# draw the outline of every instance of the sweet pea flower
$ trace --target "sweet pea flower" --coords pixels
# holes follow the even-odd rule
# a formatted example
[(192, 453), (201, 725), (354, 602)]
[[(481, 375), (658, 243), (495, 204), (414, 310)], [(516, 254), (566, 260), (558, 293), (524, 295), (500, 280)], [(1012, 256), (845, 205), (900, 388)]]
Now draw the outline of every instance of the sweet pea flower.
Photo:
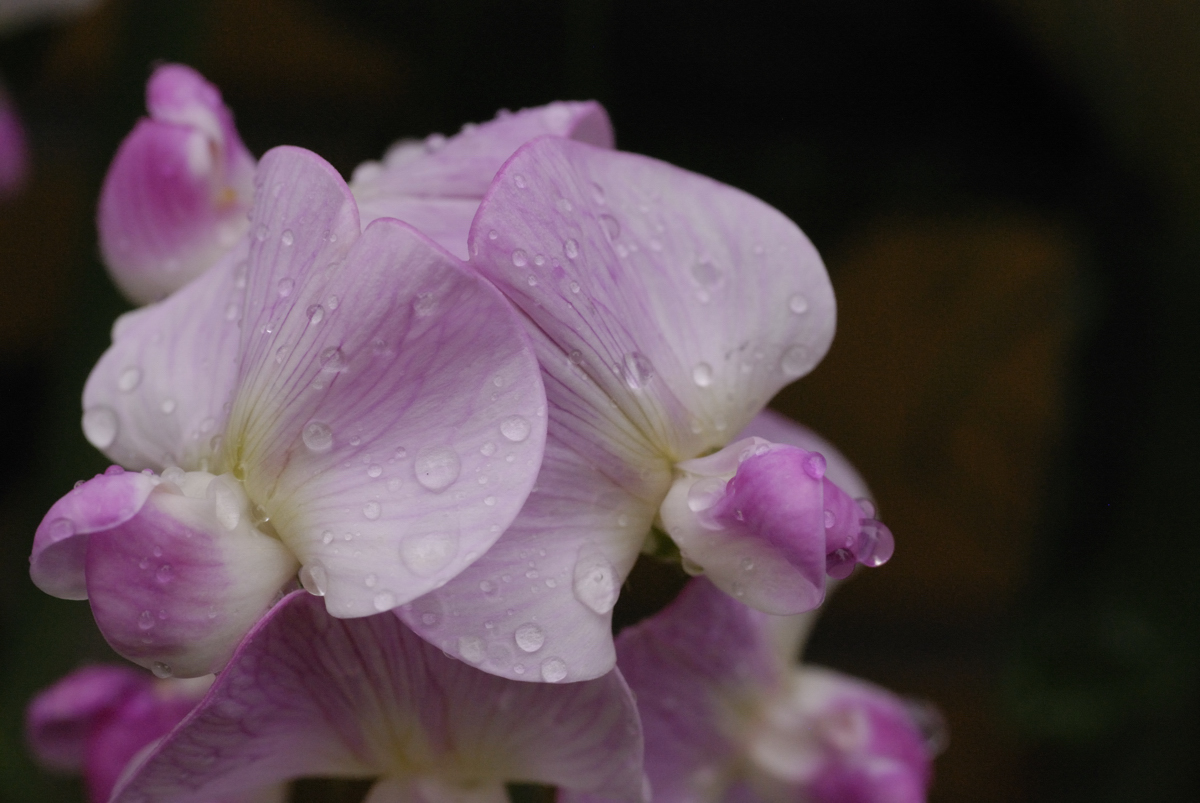
[(148, 303), (165, 297), (209, 268), (236, 245), (248, 229), (247, 214), (254, 200), (255, 160), (239, 138), (230, 110), (223, 104), (220, 92), (193, 69), (179, 64), (165, 64), (155, 69), (146, 87), (146, 104), (150, 117), (141, 119), (119, 147), (103, 183), (96, 216), (102, 257), (115, 283), (133, 302)]
[[(752, 610), (719, 591), (704, 578), (696, 578), (663, 612), (623, 631), (617, 639), (618, 665), (635, 693), (646, 736), (646, 769), (656, 803), (781, 803), (801, 800), (813, 803), (921, 803), (931, 780), (933, 751), (921, 727), (921, 712), (895, 695), (872, 684), (821, 668), (791, 665), (775, 635), (780, 628), (796, 630), (795, 624)], [(595, 797), (568, 795), (565, 803), (595, 801)]]
[(526, 662), (550, 652), (569, 657), (569, 680), (600, 676), (614, 664), (610, 614), (622, 583), (645, 544), (670, 539), (686, 566), (756, 608), (782, 615), (813, 609), (823, 600), (827, 575), (843, 577), (858, 563), (877, 566), (891, 556), (893, 539), (868, 508), (825, 476), (827, 461), (816, 452), (755, 437), (733, 438), (781, 387), (808, 372), (826, 352), (834, 333), (835, 311), (832, 289), (821, 260), (803, 233), (779, 212), (745, 193), (658, 161), (549, 136), (522, 146), (500, 170), (471, 224), (469, 261), (522, 311), (543, 370), (549, 405), (549, 436), (538, 485), (513, 525), (488, 553), (446, 586), (400, 610), (407, 624), (449, 652), (465, 639), (490, 645), (480, 667), (508, 677), (530, 679)]
[(392, 609), (442, 585), (487, 550), (514, 518), (536, 478), (545, 439), (545, 399), (536, 359), (516, 315), (497, 290), (410, 226), (387, 218), (363, 228), (347, 186), (327, 162), (301, 148), (278, 148), (263, 156), (246, 262), (219, 265), (162, 302), (122, 316), (114, 328), (114, 342), (93, 371), (84, 390), (83, 432), (91, 443), (120, 465), (77, 487), (53, 506), (36, 532), (30, 576), (46, 592), (68, 599), (89, 599), (99, 628), (117, 652), (162, 676), (194, 677), (221, 669), (238, 641), (295, 577), (338, 617), (358, 617)]
[(401, 801), (502, 803), (507, 800), (504, 782), (519, 781), (552, 784), (614, 800), (644, 801), (643, 743), (634, 701), (618, 672), (579, 684), (524, 684), (492, 676), (450, 658), (410, 632), (391, 614), (343, 621), (328, 616), (316, 599), (297, 591), (277, 605), (247, 637), (200, 706), (133, 769), (117, 790), (112, 803), (195, 803), (301, 776), (380, 777), (367, 798), (368, 803), (397, 803)]
[[(82, 774), (89, 803), (106, 803), (123, 770), (135, 756), (167, 734), (197, 705), (212, 683), (212, 676), (186, 680), (162, 680), (124, 666), (103, 665), (80, 668), (37, 696), (28, 707), (26, 717), (26, 736), (37, 761), (51, 770)], [(243, 796), (214, 799), (208, 803), (272, 803), (285, 800), (285, 787), (277, 784)]]
[(3, 85), (0, 85), (0, 201), (19, 193), (28, 175), (30, 161), (23, 124)]

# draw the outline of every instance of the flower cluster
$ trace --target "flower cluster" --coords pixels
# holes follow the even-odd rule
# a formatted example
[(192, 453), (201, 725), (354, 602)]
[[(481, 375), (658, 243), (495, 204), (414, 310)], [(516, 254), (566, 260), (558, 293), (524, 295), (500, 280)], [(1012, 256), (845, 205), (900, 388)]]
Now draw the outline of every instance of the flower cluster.
[[(506, 781), (556, 784), (564, 795), (613, 800), (811, 799), (825, 801), (922, 800), (929, 778), (929, 754), (907, 708), (887, 692), (816, 669), (788, 670), (791, 654), (767, 661), (774, 632), (798, 632), (833, 580), (889, 559), (894, 543), (856, 473), (831, 446), (762, 408), (781, 387), (808, 372), (825, 354), (834, 334), (834, 294), (818, 254), (794, 223), (750, 195), (652, 159), (615, 150), (608, 116), (597, 103), (561, 103), (502, 115), (453, 136), (402, 142), (346, 181), (316, 153), (280, 146), (254, 162), (217, 90), (189, 68), (165, 64), (149, 80), (146, 118), (121, 145), (102, 190), (98, 218), (102, 251), (116, 284), (143, 307), (122, 317), (83, 392), (83, 434), (115, 464), (63, 496), (37, 528), (30, 565), (35, 584), (58, 597), (87, 600), (108, 644), (159, 680), (116, 669), (86, 669), (41, 696), (30, 709), (31, 742), (48, 764), (85, 771), (93, 799), (123, 801), (280, 800), (282, 782), (304, 774), (379, 777), (369, 801), (503, 799)], [(612, 609), (639, 553), (674, 561), (699, 578), (672, 607), (613, 642)]]

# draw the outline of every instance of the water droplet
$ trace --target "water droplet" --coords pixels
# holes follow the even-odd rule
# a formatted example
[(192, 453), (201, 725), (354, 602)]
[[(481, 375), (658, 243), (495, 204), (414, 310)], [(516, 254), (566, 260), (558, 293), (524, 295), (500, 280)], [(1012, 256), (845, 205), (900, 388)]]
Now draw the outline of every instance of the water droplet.
[(163, 551), (160, 546), (156, 546), (152, 549), (152, 553), (154, 557), (159, 558), (163, 555)]
[(117, 384), (119, 390), (127, 393), (132, 391), (137, 388), (141, 381), (142, 377), (142, 373), (140, 369), (136, 367), (128, 367), (120, 374)]
[(520, 174), (516, 174), (514, 177), (514, 184), (520, 189), (524, 189), (528, 186), (525, 177)]
[(825, 529), (831, 529), (836, 523), (836, 517), (833, 510), (825, 509), (823, 519)]
[(74, 524), (70, 519), (64, 518), (57, 518), (48, 525), (49, 536), (56, 542), (69, 537), (74, 534), (75, 530)]
[(723, 279), (723, 273), (711, 260), (705, 259), (694, 264), (691, 269), (692, 276), (701, 287), (711, 289), (720, 285)]
[(436, 153), (442, 149), (447, 143), (447, 137), (440, 133), (432, 133), (426, 137), (423, 144), (428, 153)]
[(575, 260), (579, 255), (579, 249), (578, 242), (572, 238), (566, 240), (564, 243), (564, 254), (570, 259)]
[(373, 464), (368, 467), (367, 471), (367, 475), (372, 478), (377, 478), (381, 476), (383, 470), (382, 467), (377, 464)]
[(862, 512), (865, 518), (874, 519), (876, 515), (876, 508), (873, 502), (868, 498), (864, 497), (855, 500)]
[(803, 468), (806, 474), (815, 480), (819, 480), (823, 478), (826, 470), (826, 459), (818, 452), (810, 452), (803, 460)]
[(314, 453), (323, 453), (329, 451), (333, 444), (333, 433), (327, 424), (317, 421), (312, 421), (305, 426), (302, 432), (302, 439), (307, 448)]
[(155, 621), (152, 613), (148, 610), (143, 610), (139, 616), (138, 621), (138, 626), (140, 630), (145, 631), (152, 629), (155, 625)]
[(614, 607), (619, 591), (619, 585), (614, 567), (604, 556), (597, 552), (579, 557), (574, 567), (572, 588), (575, 597), (588, 608), (598, 614), (605, 614)]
[(641, 390), (654, 376), (653, 365), (647, 357), (639, 352), (634, 351), (626, 354), (624, 358), (624, 378), (627, 385), (631, 390)]
[(524, 250), (517, 249), (512, 252), (511, 259), (514, 266), (519, 267), (525, 266), (528, 262), (527, 254)]
[(811, 361), (808, 349), (801, 345), (794, 345), (785, 352), (781, 361), (781, 369), (786, 376), (793, 378), (799, 377), (811, 368)]
[[(294, 242), (294, 233), (289, 229), (282, 232), (281, 241), (284, 246), (292, 246)], [(286, 295), (286, 293), (281, 293), (281, 295)]]
[(531, 426), (528, 420), (522, 416), (518, 415), (514, 415), (502, 421), (500, 425), (501, 432), (506, 439), (513, 442), (521, 442), (527, 439), (531, 431)]
[(573, 294), (578, 294), (581, 290), (580, 284), (576, 281), (571, 281), (569, 285), (570, 289)]
[(496, 503), (496, 498), (493, 496), (489, 496), (484, 499), (484, 504), (487, 506), (494, 506)]
[(715, 505), (725, 493), (726, 482), (720, 478), (710, 477), (696, 481), (688, 490), (687, 503), (690, 510), (697, 513), (707, 510)]
[(461, 636), (458, 641), (458, 648), (460, 656), (466, 661), (473, 664), (480, 664), (487, 656), (486, 648), (483, 640), (478, 637), (472, 636)]
[(487, 235), (489, 240), (493, 241), (497, 240), (498, 236), (498, 232), (494, 230), (490, 230)]
[(567, 672), (567, 667), (565, 662), (561, 658), (555, 657), (544, 660), (541, 664), (541, 676), (544, 681), (552, 683), (556, 683), (561, 681), (566, 678)]
[(285, 277), (278, 282), (277, 287), (277, 292), (280, 297), (286, 297), (290, 295), (294, 289), (295, 283), (293, 279)]
[(111, 446), (116, 439), (118, 432), (118, 421), (116, 413), (107, 406), (97, 406), (85, 411), (82, 420), (82, 426), (85, 437), (95, 448), (103, 450)]
[(543, 646), (545, 639), (543, 631), (536, 624), (530, 623), (525, 623), (518, 627), (514, 634), (514, 638), (517, 645), (521, 650), (527, 653), (535, 652)]
[(176, 402), (171, 399), (166, 399), (160, 406), (161, 413), (168, 415), (174, 412), (176, 408)]
[(591, 195), (596, 204), (602, 205), (606, 205), (606, 195), (602, 186), (598, 183), (592, 182), (591, 187)]
[(367, 502), (363, 507), (363, 515), (369, 520), (375, 520), (379, 518), (381, 514), (381, 506), (379, 502), (373, 500)]
[(304, 565), (299, 572), (299, 579), (302, 587), (310, 594), (316, 596), (324, 596), (327, 585), (327, 573), (322, 563), (313, 561), (313, 563)]
[(406, 566), (415, 574), (422, 577), (432, 576), (446, 567), (458, 553), (458, 536), (453, 533), (425, 533), (423, 534), (411, 534), (404, 538), (400, 545), (400, 556)]
[(286, 344), (280, 346), (276, 351), (275, 360), (277, 364), (282, 364), (286, 359), (290, 352), (290, 348)]
[(527, 278), (527, 284), (531, 287), (537, 286), (538, 282), (536, 276), (531, 274)]
[(489, 441), (481, 446), (480, 451), (482, 455), (490, 457), (496, 453), (497, 447), (495, 443)]
[(322, 371), (328, 373), (337, 373), (344, 369), (346, 361), (344, 353), (337, 347), (332, 346), (324, 349), (320, 354), (320, 361), (322, 365)]
[(331, 295), (326, 302), (328, 307), (331, 311), (337, 309), (339, 305), (339, 297), (336, 295)]
[(161, 679), (171, 678), (173, 675), (173, 669), (169, 664), (159, 661), (152, 662), (151, 669), (152, 673), (157, 677)]
[(744, 572), (752, 572), (755, 567), (754, 561), (750, 558), (743, 558), (741, 562), (741, 567)]
[(236, 320), (240, 312), (240, 305), (231, 301), (226, 307), (225, 310), (224, 316), (226, 320), (231, 321)]
[(692, 376), (696, 385), (702, 388), (708, 387), (712, 384), (713, 378), (713, 372), (711, 367), (708, 363), (700, 362), (693, 369)]
[(804, 314), (808, 309), (808, 301), (804, 294), (796, 293), (790, 297), (788, 304), (790, 311), (795, 314)]
[(266, 225), (260, 224), (257, 228), (255, 234), (256, 239), (261, 242), (265, 241), (269, 233), (269, 231)]
[(601, 214), (598, 219), (607, 238), (611, 241), (619, 237), (621, 229), (620, 224), (613, 215), (605, 214)]
[(327, 545), (331, 544), (334, 539), (334, 533), (331, 531), (324, 531), (322, 535), (322, 543)]
[(394, 595), (390, 592), (385, 591), (375, 595), (373, 602), (375, 609), (380, 612), (388, 611), (395, 607), (397, 603)]
[(426, 317), (433, 312), (435, 305), (435, 299), (433, 293), (421, 293), (413, 300), (413, 307), (415, 314), (419, 317)]
[(428, 490), (439, 492), (447, 488), (457, 480), (461, 470), (461, 462), (457, 453), (450, 448), (442, 447), (422, 452), (414, 461), (414, 472), (419, 483)]

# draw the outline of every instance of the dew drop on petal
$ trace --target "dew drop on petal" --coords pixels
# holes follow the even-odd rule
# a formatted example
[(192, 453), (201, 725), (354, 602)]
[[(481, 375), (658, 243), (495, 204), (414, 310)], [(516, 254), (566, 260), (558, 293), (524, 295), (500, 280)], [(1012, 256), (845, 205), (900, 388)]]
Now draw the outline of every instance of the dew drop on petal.
[(502, 421), (500, 425), (501, 432), (506, 439), (513, 442), (522, 442), (527, 439), (531, 431), (531, 426), (528, 420), (522, 416), (518, 415), (514, 415)]
[(814, 480), (818, 480), (824, 477), (827, 465), (826, 460), (819, 452), (810, 452), (803, 460), (803, 468), (806, 474)]
[(240, 306), (236, 303), (230, 302), (226, 307), (224, 316), (226, 320), (233, 321), (237, 318), (240, 312)]
[(696, 481), (688, 490), (687, 501), (689, 509), (693, 512), (701, 512), (714, 506), (724, 494), (726, 489), (726, 482), (720, 478), (710, 477)]
[(334, 539), (334, 533), (328, 530), (323, 532), (322, 537), (322, 543), (326, 545), (331, 544)]
[(519, 267), (525, 266), (528, 262), (527, 254), (524, 250), (517, 249), (512, 252), (511, 259), (514, 266)]
[(606, 195), (602, 186), (598, 183), (592, 182), (591, 187), (591, 195), (596, 204), (602, 205), (606, 205)]
[(315, 325), (320, 324), (324, 317), (325, 311), (321, 305), (311, 305), (307, 308), (306, 312), (310, 325)]
[(382, 472), (382, 467), (377, 464), (373, 464), (368, 467), (367, 471), (367, 475), (371, 478), (377, 478), (381, 476)]
[(490, 457), (496, 453), (497, 447), (494, 442), (489, 441), (482, 445), (479, 452), (484, 456)]
[(581, 290), (580, 284), (576, 281), (571, 281), (569, 285), (570, 289), (573, 294), (578, 294)]
[(795, 314), (802, 314), (808, 310), (808, 301), (805, 295), (801, 293), (796, 293), (789, 298), (788, 306), (791, 312)]
[(611, 563), (602, 555), (594, 553), (580, 558), (574, 566), (572, 589), (575, 597), (588, 608), (598, 614), (605, 614), (613, 608), (618, 597), (619, 589), (616, 572)]
[(380, 612), (388, 611), (395, 607), (397, 603), (394, 594), (385, 591), (375, 595), (373, 602), (375, 609)]
[(414, 461), (414, 472), (419, 483), (428, 490), (439, 492), (447, 488), (458, 479), (461, 469), (461, 462), (457, 453), (452, 449), (445, 447), (441, 447), (422, 452)]
[(712, 384), (713, 378), (713, 369), (708, 363), (700, 362), (693, 368), (692, 375), (693, 379), (696, 385), (702, 388), (708, 387)]
[(331, 346), (324, 349), (319, 355), (322, 366), (322, 371), (328, 373), (337, 373), (344, 369), (346, 361), (345, 356), (339, 347)]
[(173, 675), (173, 668), (168, 664), (160, 661), (152, 662), (151, 669), (152, 673), (157, 677), (161, 679), (171, 678)]
[(601, 214), (598, 218), (606, 236), (610, 241), (615, 240), (620, 234), (621, 229), (620, 224), (614, 216), (607, 214)]
[(461, 636), (458, 641), (458, 648), (460, 656), (469, 663), (476, 664), (482, 663), (487, 656), (486, 648), (483, 640), (478, 637), (472, 636)]
[(705, 259), (694, 264), (691, 269), (692, 276), (701, 287), (708, 288), (715, 288), (720, 284), (723, 278), (723, 273), (712, 261)]
[(517, 645), (523, 652), (530, 653), (535, 652), (543, 646), (545, 639), (543, 631), (536, 624), (530, 623), (526, 623), (519, 626), (514, 633), (514, 639)]
[(646, 356), (639, 352), (634, 351), (626, 354), (624, 358), (624, 378), (627, 385), (631, 390), (641, 390), (654, 376), (654, 369), (652, 364)]
[(804, 374), (811, 366), (811, 359), (808, 349), (801, 345), (793, 345), (784, 354), (780, 364), (782, 372), (788, 377), (795, 378)]
[(579, 255), (579, 248), (578, 243), (575, 239), (571, 238), (564, 241), (564, 254), (570, 259), (575, 260)]
[(836, 516), (832, 510), (826, 509), (824, 512), (824, 527), (827, 529), (831, 529), (836, 523)]
[(152, 613), (148, 610), (143, 610), (138, 619), (138, 626), (140, 630), (145, 631), (152, 629), (155, 625), (155, 621)]
[(326, 570), (320, 562), (315, 561), (309, 564), (305, 564), (300, 570), (299, 579), (302, 587), (310, 594), (316, 596), (324, 596), (327, 585), (327, 575)]
[(514, 184), (520, 189), (524, 189), (528, 186), (525, 177), (520, 174), (516, 174), (514, 177)]
[(494, 241), (498, 239), (498, 232), (494, 230), (490, 230), (488, 233), (488, 240)]
[(333, 433), (327, 424), (317, 421), (312, 421), (305, 426), (302, 432), (302, 439), (307, 448), (314, 453), (323, 453), (329, 451), (333, 444)]
[(109, 407), (101, 405), (88, 409), (84, 414), (82, 420), (82, 426), (85, 437), (94, 447), (102, 450), (108, 448), (116, 439), (118, 431), (118, 421), (116, 413)]
[(540, 668), (542, 679), (547, 682), (554, 683), (562, 681), (567, 676), (567, 667), (565, 662), (561, 658), (553, 657), (543, 661)]
[(436, 533), (410, 534), (400, 542), (400, 556), (406, 567), (415, 574), (422, 577), (432, 576), (446, 567), (458, 553), (458, 536), (453, 533)]
[(363, 507), (363, 516), (369, 520), (377, 520), (381, 514), (381, 506), (379, 502), (373, 500), (366, 503)]
[(138, 387), (142, 378), (142, 371), (137, 367), (128, 367), (120, 374), (117, 384), (119, 390), (126, 393), (131, 392)]
[(293, 279), (285, 277), (285, 278), (279, 280), (277, 287), (277, 292), (280, 297), (286, 297), (290, 295), (294, 289), (295, 283)]

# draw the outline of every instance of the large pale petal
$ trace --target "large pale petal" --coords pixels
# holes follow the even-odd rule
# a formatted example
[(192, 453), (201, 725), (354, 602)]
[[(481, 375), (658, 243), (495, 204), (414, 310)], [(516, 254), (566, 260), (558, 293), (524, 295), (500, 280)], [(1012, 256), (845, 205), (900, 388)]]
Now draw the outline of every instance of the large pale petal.
[(353, 201), (336, 171), (314, 154), (284, 147), (265, 155), (260, 169), (261, 199), (254, 214), (248, 307), (259, 315), (244, 326), (244, 364), (226, 443), (226, 457), (281, 537), (305, 565), (314, 590), (324, 592), (331, 614), (361, 616), (393, 608), (445, 583), (487, 550), (514, 518), (535, 480), (545, 440), (546, 410), (539, 369), (517, 315), (494, 288), (408, 225), (385, 218), (372, 223), (359, 237)]
[(639, 438), (674, 460), (688, 459), (727, 442), (782, 386), (809, 371), (825, 353), (833, 336), (836, 309), (828, 276), (812, 244), (792, 222), (761, 201), (717, 182), (642, 156), (608, 151), (552, 136), (524, 145), (499, 172), (471, 229), (471, 259), (532, 321), (552, 403), (581, 418), (602, 419), (605, 438)]
[(341, 621), (328, 616), (317, 601), (299, 592), (282, 601), (248, 637), (199, 709), (149, 755), (114, 798), (114, 803), (141, 803), (153, 800), (194, 803), (274, 781), (313, 775), (426, 777), (479, 787), (508, 779), (552, 783), (617, 799), (640, 800), (642, 739), (632, 699), (618, 674), (576, 685), (516, 684), (481, 672), (449, 658), (408, 631), (393, 615)]
[(537, 486), (511, 527), (486, 554), (447, 584), (397, 611), (414, 630), (444, 651), (491, 673), (519, 681), (573, 681), (597, 677), (611, 670), (615, 660), (611, 632), (611, 610), (656, 514), (656, 497), (664, 493), (671, 477), (665, 466), (646, 478), (646, 495), (640, 497), (607, 476), (555, 437), (563, 425), (553, 422)]
[(613, 147), (612, 125), (603, 107), (594, 101), (582, 102), (558, 102), (513, 113), (503, 113), (482, 125), (466, 125), (461, 133), (448, 139), (437, 135), (427, 138), (424, 143), (406, 142), (392, 148), (382, 165), (358, 168), (353, 183), (354, 195), (369, 206), (377, 199), (398, 196), (482, 198), (499, 168), (521, 146), (533, 139), (545, 135), (567, 137), (604, 148)]
[(122, 316), (113, 327), (113, 342), (92, 371), (83, 392), (83, 430), (90, 443), (116, 462), (134, 470), (148, 468), (159, 472), (170, 466), (221, 471), (217, 461), (220, 440), (237, 377), (239, 341), (246, 273), (246, 244), (245, 240), (205, 274), (164, 301)]

